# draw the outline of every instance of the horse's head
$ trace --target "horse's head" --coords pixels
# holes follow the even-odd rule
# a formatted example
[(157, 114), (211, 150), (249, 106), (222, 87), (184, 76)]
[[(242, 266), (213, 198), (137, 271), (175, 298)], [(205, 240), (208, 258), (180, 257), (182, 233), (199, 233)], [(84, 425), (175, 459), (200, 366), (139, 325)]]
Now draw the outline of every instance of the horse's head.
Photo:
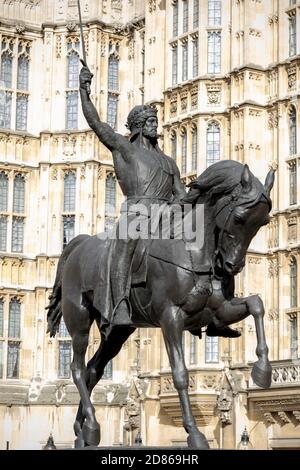
[(235, 275), (241, 271), (245, 264), (245, 259), (246, 253), (251, 241), (261, 227), (269, 222), (269, 214), (271, 207), (270, 192), (273, 186), (274, 180), (274, 170), (269, 170), (264, 187), (251, 173), (247, 165), (244, 165), (240, 179), (240, 183), (236, 185), (232, 192), (218, 199), (215, 208), (216, 236), (216, 268), (227, 271), (230, 275)]

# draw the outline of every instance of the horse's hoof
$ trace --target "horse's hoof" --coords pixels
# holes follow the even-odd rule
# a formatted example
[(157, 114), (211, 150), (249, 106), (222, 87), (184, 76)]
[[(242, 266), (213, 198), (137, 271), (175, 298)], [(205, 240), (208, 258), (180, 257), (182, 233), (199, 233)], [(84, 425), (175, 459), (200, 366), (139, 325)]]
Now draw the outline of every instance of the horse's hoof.
[(81, 449), (86, 447), (86, 444), (84, 440), (80, 438), (77, 438), (74, 442), (74, 448), (77, 449)]
[(89, 428), (85, 422), (82, 428), (82, 437), (86, 444), (89, 445), (96, 446), (99, 444), (100, 440), (100, 427), (98, 423), (94, 428)]
[(252, 378), (256, 385), (260, 387), (265, 389), (270, 388), (272, 380), (272, 368), (270, 364), (268, 363), (264, 364), (263, 367), (259, 365), (259, 361), (255, 363), (254, 362), (253, 368), (251, 374)]
[(190, 433), (187, 439), (188, 448), (189, 447), (197, 449), (204, 450), (210, 449), (209, 448), (209, 444), (204, 434), (199, 431), (196, 433)]

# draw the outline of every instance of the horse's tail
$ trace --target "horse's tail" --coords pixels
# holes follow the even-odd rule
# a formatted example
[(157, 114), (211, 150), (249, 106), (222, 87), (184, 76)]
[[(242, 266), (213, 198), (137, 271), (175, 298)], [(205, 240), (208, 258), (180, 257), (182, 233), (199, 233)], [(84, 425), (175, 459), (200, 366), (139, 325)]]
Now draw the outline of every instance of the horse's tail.
[(56, 276), (53, 288), (52, 293), (49, 297), (49, 305), (45, 308), (48, 310), (47, 317), (48, 328), (47, 329), (47, 333), (50, 333), (50, 337), (54, 337), (58, 330), (62, 315), (61, 302), (61, 297), (62, 277), (63, 269), (68, 258), (72, 251), (90, 235), (79, 235), (70, 241), (63, 251), (60, 257), (57, 268)]

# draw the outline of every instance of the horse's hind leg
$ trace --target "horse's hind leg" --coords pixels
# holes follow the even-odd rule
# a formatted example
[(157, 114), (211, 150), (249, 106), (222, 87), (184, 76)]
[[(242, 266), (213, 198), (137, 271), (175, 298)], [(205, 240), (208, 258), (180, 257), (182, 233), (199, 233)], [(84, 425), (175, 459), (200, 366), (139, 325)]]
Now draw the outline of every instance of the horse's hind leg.
[(89, 393), (86, 384), (86, 372), (85, 357), (87, 349), (90, 328), (92, 321), (88, 309), (81, 303), (81, 297), (70, 293), (70, 296), (66, 295), (63, 301), (62, 309), (65, 322), (72, 339), (73, 357), (71, 365), (73, 380), (79, 392), (81, 400), (83, 404), (83, 413), (85, 418), (85, 422), (81, 430), (75, 428), (75, 433), (82, 442), (83, 446), (83, 441), (88, 445), (98, 445), (100, 438), (100, 428), (95, 417), (95, 411), (90, 399)]
[[(86, 377), (86, 383), (89, 395), (90, 395), (93, 389), (98, 383), (102, 376), (107, 363), (117, 355), (121, 349), (122, 345), (135, 330), (133, 327), (125, 327), (114, 327), (108, 337), (106, 338), (102, 335), (100, 346), (94, 355), (87, 364)], [(76, 418), (75, 425), (76, 429), (80, 429), (83, 425), (85, 418), (83, 411), (83, 405), (81, 399)]]

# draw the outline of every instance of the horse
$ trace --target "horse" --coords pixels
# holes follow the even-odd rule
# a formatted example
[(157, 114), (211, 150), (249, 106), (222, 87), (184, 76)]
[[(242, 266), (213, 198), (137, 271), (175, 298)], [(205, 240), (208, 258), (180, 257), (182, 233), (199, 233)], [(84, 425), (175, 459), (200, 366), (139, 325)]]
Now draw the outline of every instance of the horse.
[[(271, 205), (270, 192), (274, 183), (274, 169), (269, 170), (264, 186), (251, 172), (248, 166), (231, 160), (224, 160), (216, 163), (207, 168), (190, 186), (185, 202), (190, 204), (192, 213), (202, 204), (204, 208), (204, 241), (201, 260), (210, 268), (205, 272), (198, 272), (178, 266), (176, 253), (169, 253), (169, 262), (148, 252), (147, 275), (144, 283), (131, 287), (132, 325), (112, 325), (108, 333), (104, 334), (102, 326), (102, 314), (94, 305), (92, 292), (84, 293), (84, 277), (89, 259), (88, 272), (97, 273), (96, 258), (87, 256), (92, 248), (102, 251), (108, 248), (98, 236), (80, 235), (70, 241), (63, 251), (59, 261), (54, 285), (48, 308), (48, 330), (53, 337), (57, 331), (62, 316), (72, 340), (73, 356), (71, 364), (72, 376), (80, 395), (80, 401), (74, 425), (75, 447), (97, 446), (100, 441), (100, 429), (90, 397), (92, 391), (101, 378), (108, 362), (118, 354), (124, 343), (137, 327), (152, 327), (161, 328), (172, 372), (173, 381), (181, 402), (183, 425), (187, 435), (187, 446), (199, 449), (210, 448), (205, 435), (198, 430), (192, 411), (188, 393), (189, 380), (182, 347), (182, 336), (185, 329), (201, 338), (201, 330), (206, 327), (206, 333), (212, 336), (239, 336), (239, 332), (231, 329), (229, 325), (239, 322), (250, 315), (254, 317), (257, 340), (256, 354), (258, 359), (252, 367), (252, 378), (259, 387), (270, 388), (272, 368), (269, 361), (263, 321), (264, 305), (258, 294), (240, 298), (234, 296), (234, 276), (241, 272), (245, 264), (246, 253), (252, 239), (262, 226), (268, 224)], [(95, 320), (101, 335), (100, 347), (86, 365), (85, 360), (90, 328)], [(156, 239), (151, 242), (153, 247), (160, 247), (162, 240)], [(164, 240), (164, 250), (168, 251), (169, 241)], [(95, 284), (99, 281), (96, 275)]]

